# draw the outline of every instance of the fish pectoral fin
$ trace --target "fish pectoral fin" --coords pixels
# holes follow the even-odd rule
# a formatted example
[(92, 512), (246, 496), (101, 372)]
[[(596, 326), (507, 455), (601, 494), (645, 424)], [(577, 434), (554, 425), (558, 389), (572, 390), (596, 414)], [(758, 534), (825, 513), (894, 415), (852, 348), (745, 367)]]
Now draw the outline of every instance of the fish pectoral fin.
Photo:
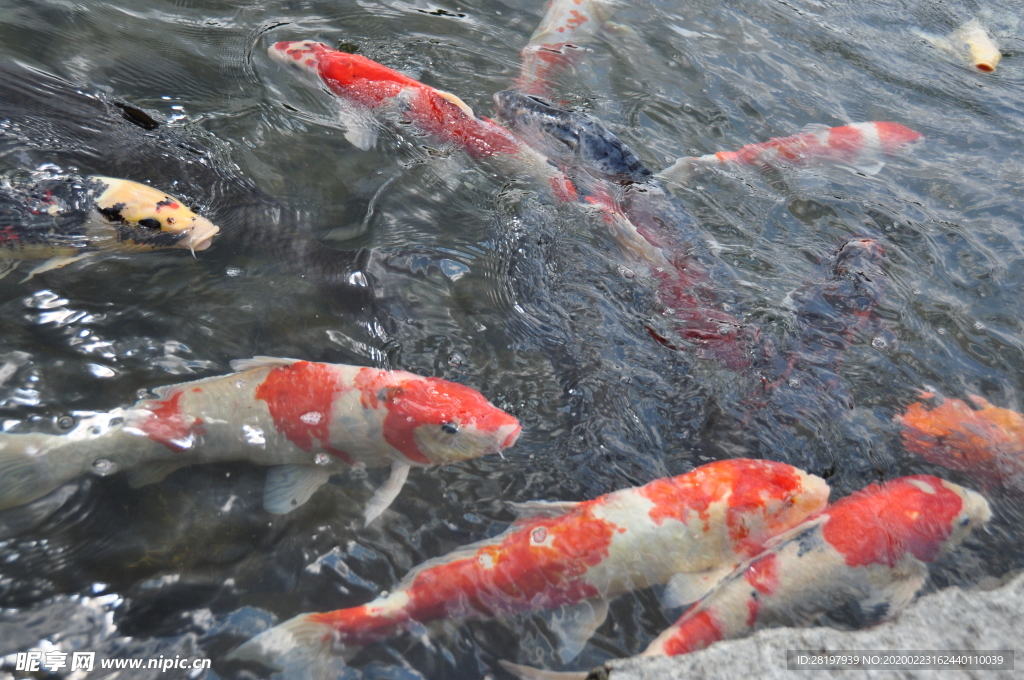
[(509, 502), (509, 506), (517, 516), (518, 520), (525, 520), (539, 518), (553, 518), (568, 514), (580, 504), (576, 502), (548, 501), (528, 501), (526, 502)]
[(358, 110), (348, 106), (342, 106), (338, 112), (338, 117), (345, 129), (344, 138), (356, 147), (364, 151), (371, 149), (375, 145), (378, 135), (376, 123), (370, 114), (366, 111)]
[(95, 255), (95, 253), (85, 253), (80, 255), (70, 256), (60, 256), (49, 259), (32, 269), (24, 279), (20, 283), (26, 282), (31, 279), (37, 274), (43, 273), (51, 270), (58, 269), (73, 263)]
[(281, 465), (269, 469), (265, 486), (263, 503), (266, 511), (273, 514), (285, 514), (307, 502), (314, 492), (327, 482), (333, 471), (310, 465)]
[(680, 572), (671, 577), (666, 585), (661, 597), (662, 605), (669, 609), (681, 607), (694, 602), (702, 598), (723, 579), (735, 570), (736, 565), (730, 564), (722, 567), (718, 567), (702, 572)]
[(298, 359), (263, 356), (255, 356), (248, 359), (238, 359), (230, 361), (230, 365), (233, 371), (240, 372), (256, 368), (289, 366), (299, 361)]
[(2, 279), (12, 272), (20, 264), (21, 260), (8, 260), (0, 260), (0, 279)]
[(406, 482), (411, 466), (407, 463), (396, 461), (392, 463), (390, 477), (375, 492), (367, 504), (364, 513), (364, 526), (368, 526), (372, 521), (386, 510), (398, 495)]
[(168, 460), (149, 462), (144, 464), (127, 472), (129, 484), (131, 488), (136, 488), (163, 481), (168, 475), (189, 464), (178, 461)]
[(564, 672), (550, 671), (512, 663), (505, 660), (498, 660), (501, 667), (511, 674), (523, 680), (586, 680), (588, 672)]
[(870, 176), (877, 175), (887, 163), (881, 160), (876, 160), (872, 162), (859, 163), (846, 166), (853, 171), (859, 173)]
[(587, 642), (608, 616), (608, 603), (603, 597), (596, 597), (570, 605), (564, 605), (549, 613), (547, 617), (548, 626), (556, 635), (559, 641), (558, 654), (562, 661), (567, 663), (578, 656)]

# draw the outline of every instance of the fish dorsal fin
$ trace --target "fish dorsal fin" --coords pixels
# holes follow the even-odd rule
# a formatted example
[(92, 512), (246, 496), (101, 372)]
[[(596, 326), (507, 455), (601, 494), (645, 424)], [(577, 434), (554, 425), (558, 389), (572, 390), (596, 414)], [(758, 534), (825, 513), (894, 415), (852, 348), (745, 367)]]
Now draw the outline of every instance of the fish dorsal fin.
[(476, 118), (476, 117), (472, 109), (460, 98), (453, 94), (439, 90), (434, 91), (442, 98), (458, 106), (465, 114), (471, 118)]
[(662, 605), (669, 609), (681, 607), (692, 603), (702, 598), (723, 579), (735, 570), (736, 565), (730, 564), (699, 572), (680, 572), (671, 577), (665, 587), (661, 597)]
[(398, 495), (406, 482), (411, 466), (407, 463), (396, 461), (392, 463), (390, 477), (375, 492), (367, 504), (364, 513), (364, 526), (368, 526), (372, 521), (386, 510)]
[(301, 360), (297, 359), (272, 357), (266, 356), (255, 356), (248, 359), (237, 359), (230, 362), (231, 369), (236, 372), (240, 372), (257, 368), (270, 367), (276, 367), (289, 366)]
[(508, 503), (509, 507), (514, 511), (519, 521), (541, 518), (553, 518), (562, 516), (569, 513), (580, 504), (576, 502), (560, 501), (538, 501), (517, 502), (512, 502)]
[(511, 674), (523, 680), (586, 680), (588, 672), (564, 672), (552, 671), (516, 664), (510, 662), (505, 660), (498, 660), (501, 667)]
[(396, 588), (396, 590), (402, 590), (408, 588), (417, 577), (421, 573), (442, 564), (452, 563), (460, 560), (473, 558), (478, 551), (486, 546), (499, 544), (507, 538), (509, 534), (523, 529), (520, 527), (515, 526), (494, 537), (466, 545), (446, 554), (428, 560), (416, 566), (408, 572)]
[(577, 657), (588, 641), (607, 618), (608, 604), (604, 598), (596, 597), (573, 604), (562, 606), (546, 615), (548, 626), (556, 635), (559, 641), (558, 654), (562, 661), (566, 663)]
[(282, 465), (270, 468), (268, 472), (264, 493), (264, 509), (273, 514), (285, 514), (305, 503), (317, 489), (327, 482), (333, 471), (319, 466), (307, 465)]
[(810, 123), (805, 125), (800, 129), (800, 133), (807, 133), (814, 134), (826, 132), (832, 129), (827, 125), (819, 123)]
[(828, 521), (828, 515), (823, 513), (810, 518), (791, 528), (767, 539), (761, 548), (765, 551), (776, 548), (785, 542), (809, 532), (813, 531)]
[(160, 482), (173, 472), (189, 464), (174, 460), (150, 462), (128, 471), (128, 481), (131, 488), (139, 488), (151, 484)]

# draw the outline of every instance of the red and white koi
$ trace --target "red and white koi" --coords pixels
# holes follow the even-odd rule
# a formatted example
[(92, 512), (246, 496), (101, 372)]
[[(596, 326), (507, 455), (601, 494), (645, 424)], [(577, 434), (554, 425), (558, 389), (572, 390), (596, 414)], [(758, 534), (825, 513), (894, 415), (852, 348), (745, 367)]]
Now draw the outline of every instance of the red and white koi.
[(901, 124), (888, 122), (866, 122), (830, 128), (821, 126), (793, 136), (771, 139), (762, 143), (747, 145), (736, 151), (720, 152), (703, 156), (681, 158), (657, 175), (663, 180), (685, 184), (695, 173), (704, 169), (734, 166), (771, 167), (782, 165), (796, 167), (827, 163), (852, 167), (867, 174), (875, 174), (884, 166), (881, 156), (895, 153), (908, 145), (923, 139), (923, 135)]
[(157, 398), (138, 401), (133, 407), (104, 413), (82, 414), (76, 426), (64, 435), (0, 433), (0, 510), (27, 503), (88, 472), (103, 475), (126, 469), (133, 487), (157, 482), (176, 469), (200, 463), (244, 461), (271, 466), (263, 503), (269, 512), (284, 513), (305, 502), (331, 476), (355, 466), (392, 466), (391, 478), (379, 489), (366, 510), (367, 523), (385, 510), (400, 490), (412, 465), (422, 467), (454, 462), (501, 451), (515, 443), (521, 428), (516, 418), (493, 406), (477, 390), (437, 378), (373, 368), (260, 357), (233, 363), (236, 373), (156, 389)]
[(521, 54), (522, 58), (521, 70), (516, 86), (521, 91), (542, 96), (549, 96), (553, 78), (558, 73), (572, 67), (584, 45), (591, 41), (603, 24), (609, 20), (614, 8), (614, 3), (604, 0), (550, 0), (544, 16)]
[(870, 486), (836, 502), (828, 510), (781, 536), (776, 544), (729, 577), (652, 642), (641, 656), (685, 654), (722, 640), (741, 637), (768, 626), (807, 626), (842, 606), (853, 606), (866, 620), (876, 622), (892, 617), (912, 600), (927, 578), (927, 564), (960, 543), (972, 530), (985, 524), (991, 517), (990, 505), (980, 494), (932, 476), (916, 475)]
[(337, 647), (344, 653), (403, 632), (418, 623), (450, 617), (493, 617), (538, 610), (561, 609), (552, 627), (562, 639), (562, 658), (573, 658), (606, 616), (608, 600), (632, 590), (673, 581), (673, 591), (686, 601), (693, 601), (742, 561), (759, 552), (766, 541), (825, 507), (829, 490), (824, 480), (782, 463), (735, 458), (708, 464), (680, 476), (656, 480), (644, 486), (617, 491), (587, 502), (526, 504), (535, 517), (521, 520), (496, 538), (473, 544), (419, 566), (391, 593), (363, 606), (326, 613), (302, 614), (255, 637), (231, 655), (275, 665), (298, 646), (298, 655), (316, 663)]
[[(768, 549), (742, 565), (656, 638), (640, 656), (673, 656), (700, 650), (718, 641), (743, 637), (768, 626), (809, 626), (841, 607), (851, 607), (869, 622), (877, 622), (893, 616), (911, 601), (927, 579), (927, 564), (958, 544), (974, 529), (983, 525), (992, 517), (988, 503), (980, 494), (929, 475), (917, 475), (872, 485), (836, 502), (830, 508), (771, 540)], [(503, 662), (504, 668), (526, 680), (584, 680), (588, 673), (556, 673)]]
[(903, 415), (896, 418), (903, 428), (901, 432), (906, 448), (927, 460), (953, 470), (964, 472), (988, 487), (1014, 488), (1024, 493), (1024, 416), (1012, 410), (994, 406), (982, 397), (973, 395), (968, 396), (974, 407), (958, 399), (942, 399), (928, 392), (921, 395), (925, 399), (938, 399), (939, 403), (930, 405), (920, 402), (911, 404)]

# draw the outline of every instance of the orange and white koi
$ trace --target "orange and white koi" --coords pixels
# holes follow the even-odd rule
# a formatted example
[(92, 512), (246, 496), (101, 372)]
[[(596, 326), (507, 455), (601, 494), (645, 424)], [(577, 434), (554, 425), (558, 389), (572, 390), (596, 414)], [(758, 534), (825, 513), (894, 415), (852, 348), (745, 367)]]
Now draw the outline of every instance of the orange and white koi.
[(285, 513), (305, 502), (331, 476), (355, 466), (392, 466), (391, 478), (376, 492), (366, 511), (367, 523), (382, 512), (399, 493), (411, 466), (422, 467), (455, 462), (501, 451), (515, 443), (521, 429), (517, 419), (489, 403), (477, 390), (445, 380), (398, 371), (263, 357), (233, 363), (237, 373), (159, 388), (157, 398), (141, 400), (130, 408), (103, 413), (81, 413), (76, 425), (64, 434), (0, 433), (0, 510), (28, 503), (86, 472), (102, 475), (128, 470), (133, 487), (157, 482), (178, 468), (201, 463), (244, 461), (270, 466), (263, 504), (272, 513)]
[[(980, 494), (929, 475), (917, 475), (872, 485), (836, 502), (823, 512), (771, 540), (769, 548), (738, 568), (650, 643), (641, 656), (673, 656), (700, 650), (718, 641), (743, 637), (768, 626), (809, 626), (841, 608), (855, 612), (866, 623), (876, 623), (893, 616), (911, 601), (927, 579), (927, 564), (960, 543), (972, 530), (983, 525), (992, 517), (988, 503)], [(588, 673), (554, 673), (503, 662), (504, 668), (524, 679), (583, 680)]]
[(101, 251), (133, 252), (166, 248), (184, 248), (194, 252), (207, 249), (220, 229), (207, 219), (194, 213), (178, 199), (152, 187), (128, 180), (100, 176), (49, 175), (27, 182), (3, 182), (0, 186), (0, 279), (14, 269), (22, 259), (47, 260), (30, 272), (26, 280), (36, 274), (67, 265)]
[(573, 65), (582, 47), (593, 39), (602, 25), (610, 19), (614, 8), (614, 3), (607, 0), (551, 0), (543, 18), (521, 54), (522, 60), (520, 75), (516, 85), (517, 89), (530, 94), (549, 96), (552, 80), (556, 74), (569, 68)]
[[(980, 396), (969, 395), (974, 408), (959, 399), (946, 398), (933, 407), (921, 402), (911, 404), (903, 415), (895, 418), (902, 427), (902, 436), (906, 448), (927, 460), (950, 469), (966, 473), (986, 486), (1012, 488), (1024, 492), (1024, 416), (1012, 410), (996, 407)], [(921, 396), (927, 399), (937, 398), (933, 394), (925, 392)]]
[(681, 158), (657, 175), (663, 180), (685, 184), (695, 173), (704, 169), (734, 166), (771, 167), (781, 165), (797, 167), (826, 163), (852, 167), (867, 174), (876, 174), (883, 166), (882, 155), (895, 153), (908, 145), (923, 139), (923, 135), (901, 124), (888, 122), (866, 122), (830, 128), (821, 126), (793, 136), (771, 139), (762, 143), (747, 145), (736, 151), (720, 152), (703, 156)]
[(233, 653), (234, 657), (275, 665), (298, 646), (297, 655), (315, 661), (338, 647), (344, 653), (403, 632), (419, 623), (450, 617), (496, 617), (537, 610), (562, 609), (552, 628), (562, 637), (562, 658), (573, 658), (606, 616), (608, 600), (632, 590), (673, 581), (672, 588), (685, 601), (693, 601), (741, 561), (759, 552), (765, 541), (825, 507), (829, 490), (824, 480), (782, 463), (734, 458), (707, 464), (686, 474), (611, 493), (587, 502), (527, 504), (536, 516), (516, 523), (506, 533), (425, 563), (407, 575), (395, 591), (360, 607), (324, 613), (302, 614), (255, 637)]
[(927, 564), (960, 543), (972, 530), (985, 524), (992, 516), (988, 502), (976, 492), (929, 475), (916, 475), (870, 486), (836, 502), (824, 512), (776, 539), (778, 543), (739, 569), (651, 643), (641, 656), (685, 654), (705, 647), (716, 641), (741, 637), (768, 626), (807, 626), (840, 607), (853, 608), (869, 623), (890, 618), (909, 603), (924, 584), (928, 573)]
[(559, 201), (571, 201), (577, 199), (573, 185), (542, 156), (492, 120), (477, 116), (459, 97), (429, 86), (365, 57), (340, 51), (313, 41), (286, 41), (276, 43), (269, 48), (270, 57), (280, 63), (299, 69), (320, 79), (339, 99), (342, 105), (339, 114), (347, 130), (346, 138), (360, 149), (370, 149), (376, 142), (378, 117), (388, 114), (400, 114), (402, 120), (410, 122), (420, 132), (430, 136), (436, 143), (455, 147), (477, 160), (488, 159), (510, 163), (516, 170), (524, 170), (548, 184)]

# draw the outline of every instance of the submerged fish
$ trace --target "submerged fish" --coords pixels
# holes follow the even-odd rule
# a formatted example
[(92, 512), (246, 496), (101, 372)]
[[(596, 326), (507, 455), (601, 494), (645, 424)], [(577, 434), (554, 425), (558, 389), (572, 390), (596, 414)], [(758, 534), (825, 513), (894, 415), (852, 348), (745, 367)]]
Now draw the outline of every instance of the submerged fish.
[(966, 59), (974, 69), (987, 73), (993, 73), (1002, 57), (1000, 48), (987, 28), (979, 19), (975, 18), (961, 26), (947, 36), (940, 37), (918, 32), (919, 35), (936, 47)]
[(0, 260), (3, 264), (0, 278), (10, 272), (22, 259), (47, 259), (45, 263), (33, 270), (29, 276), (68, 264), (100, 251), (136, 251), (166, 248), (180, 248), (198, 251), (207, 249), (219, 229), (207, 219), (197, 215), (176, 198), (149, 186), (128, 180), (97, 176), (82, 177), (64, 176), (23, 183), (5, 183), (0, 186)]
[(85, 416), (65, 435), (0, 433), (0, 510), (31, 502), (87, 471), (103, 475), (126, 469), (133, 487), (157, 482), (176, 469), (199, 463), (242, 461), (271, 466), (263, 503), (269, 512), (284, 513), (304, 503), (330, 476), (355, 466), (392, 466), (391, 478), (379, 489), (366, 510), (367, 523), (382, 512), (399, 493), (411, 466), (427, 466), (455, 462), (501, 451), (514, 443), (522, 429), (515, 418), (490, 404), (478, 391), (449, 381), (398, 371), (263, 357), (233, 363), (236, 373), (156, 389), (157, 398), (142, 400), (130, 408)]
[(771, 139), (765, 142), (745, 146), (737, 151), (716, 153), (698, 157), (679, 158), (675, 163), (658, 174), (661, 179), (683, 184), (702, 169), (738, 166), (761, 167), (783, 165), (797, 167), (825, 163), (848, 166), (867, 174), (875, 174), (885, 165), (880, 156), (893, 153), (923, 138), (921, 134), (901, 124), (888, 122), (866, 122), (836, 127), (812, 126), (812, 130), (791, 136)]
[(530, 94), (546, 94), (555, 75), (573, 65), (583, 46), (594, 38), (601, 26), (610, 18), (614, 8), (614, 2), (607, 0), (551, 0), (540, 23), (522, 52), (521, 72), (517, 82), (517, 88)]
[(280, 63), (299, 69), (320, 79), (339, 99), (342, 105), (339, 114), (346, 129), (346, 139), (359, 148), (368, 150), (376, 143), (378, 122), (381, 116), (391, 115), (411, 124), (418, 132), (428, 135), (438, 144), (451, 145), (477, 160), (490, 159), (511, 164), (512, 168), (525, 170), (548, 184), (558, 200), (568, 201), (576, 199), (574, 187), (542, 157), (501, 126), (486, 118), (477, 117), (469, 106), (455, 95), (436, 89), (362, 56), (339, 51), (313, 41), (284, 41), (269, 47), (270, 57)]
[(344, 653), (406, 631), (418, 623), (449, 617), (496, 617), (537, 610), (561, 609), (551, 626), (562, 639), (562, 658), (572, 658), (606, 617), (608, 600), (631, 590), (667, 583), (680, 601), (693, 601), (742, 561), (760, 551), (765, 541), (825, 507), (829, 490), (824, 481), (785, 464), (733, 458), (708, 464), (682, 475), (653, 481), (645, 486), (621, 490), (587, 502), (527, 504), (534, 517), (519, 521), (503, 534), (427, 562), (412, 571), (393, 592), (363, 606), (331, 612), (300, 615), (248, 641), (232, 656), (276, 665), (292, 650), (313, 663), (336, 647)]
[[(902, 426), (902, 438), (907, 449), (932, 462), (953, 470), (961, 471), (989, 486), (1014, 488), (1024, 493), (1024, 416), (1012, 410), (996, 407), (980, 396), (970, 395), (975, 408), (960, 400), (948, 398), (932, 407), (920, 402), (911, 404), (903, 415), (895, 418)], [(923, 393), (924, 398), (934, 398), (931, 393)]]
[[(910, 602), (927, 579), (927, 564), (958, 544), (974, 529), (984, 525), (992, 515), (987, 501), (977, 493), (932, 476), (920, 475), (895, 479), (881, 485), (871, 485), (840, 500), (821, 513), (772, 540), (769, 548), (729, 575), (652, 642), (640, 656), (679, 655), (702, 649), (717, 641), (743, 637), (759, 629), (776, 626), (806, 626), (822, 622), (827, 616), (840, 610), (852, 613), (866, 626), (893, 616)], [(585, 678), (587, 673), (554, 674), (506, 663), (506, 668), (524, 678)]]
[[(760, 332), (746, 324), (729, 309), (736, 303), (733, 271), (718, 258), (711, 246), (713, 240), (688, 212), (670, 195), (638, 157), (601, 123), (580, 112), (563, 110), (535, 97), (509, 89), (494, 95), (497, 112), (514, 134), (565, 171), (588, 202), (600, 208), (613, 236), (657, 282), (658, 297), (665, 315), (680, 324), (674, 330), (704, 358), (712, 359), (734, 370), (749, 366), (760, 342)], [(651, 335), (668, 346), (677, 347), (668, 338), (649, 326)]]

